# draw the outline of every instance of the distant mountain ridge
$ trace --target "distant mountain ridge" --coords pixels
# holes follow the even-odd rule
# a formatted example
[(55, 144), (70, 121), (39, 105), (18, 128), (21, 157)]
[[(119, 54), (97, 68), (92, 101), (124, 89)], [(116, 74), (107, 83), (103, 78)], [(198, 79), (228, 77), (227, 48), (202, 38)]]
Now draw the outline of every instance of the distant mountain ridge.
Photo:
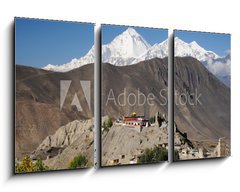
[[(163, 58), (168, 56), (168, 39), (162, 42), (157, 43), (152, 46), (133, 28), (129, 27), (124, 32), (117, 36), (108, 44), (102, 45), (102, 63), (109, 63), (118, 66), (123, 66), (135, 64), (143, 61), (155, 58)], [(175, 36), (175, 48), (174, 50), (175, 56), (182, 57), (192, 57), (202, 62), (204, 66), (224, 83), (228, 86), (230, 86), (230, 54), (222, 57), (212, 51), (207, 50), (202, 47), (195, 41), (189, 43), (185, 42), (179, 38)], [(78, 59), (74, 58), (68, 63), (61, 65), (53, 65), (49, 64), (42, 69), (53, 71), (66, 72), (84, 65), (90, 63), (94, 63), (94, 46), (93, 46), (86, 55)]]

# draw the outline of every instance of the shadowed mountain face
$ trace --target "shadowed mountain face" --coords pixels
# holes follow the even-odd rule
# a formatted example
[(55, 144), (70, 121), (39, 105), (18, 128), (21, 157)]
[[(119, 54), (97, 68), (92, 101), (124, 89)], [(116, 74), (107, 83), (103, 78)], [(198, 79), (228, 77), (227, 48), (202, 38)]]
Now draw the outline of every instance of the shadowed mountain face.
[[(23, 155), (31, 153), (48, 135), (52, 135), (60, 127), (74, 120), (93, 118), (93, 95), (94, 83), (93, 76), (94, 78), (93, 64), (89, 64), (74, 70), (64, 73), (45, 71), (41, 69), (35, 69), (30, 67), (20, 66), (16, 66), (16, 157), (20, 159)], [(72, 80), (70, 86), (61, 110), (60, 109), (60, 84), (61, 80)], [(82, 88), (80, 84), (80, 80), (90, 81), (91, 89), (90, 93), (91, 95), (91, 107), (89, 107)], [(78, 111), (76, 106), (72, 105), (71, 104), (76, 93), (83, 111)]]
[(117, 118), (124, 116), (131, 115), (133, 111), (140, 115), (144, 115), (148, 118), (152, 117), (158, 112), (167, 114), (167, 104), (168, 70), (168, 62), (167, 58), (161, 59), (156, 58), (148, 61), (143, 61), (138, 64), (120, 67), (121, 66), (114, 66), (105, 62), (102, 67), (102, 116), (109, 115), (110, 117)]
[[(223, 137), (230, 139), (230, 88), (225, 85), (221, 82), (211, 73), (204, 67), (202, 63), (195, 59), (190, 57), (175, 57), (174, 73), (175, 93), (175, 121), (177, 124), (180, 131), (187, 133), (188, 137), (193, 140), (214, 140)], [(188, 98), (188, 102), (186, 103), (186, 98)], [(194, 105), (190, 104), (194, 103)]]

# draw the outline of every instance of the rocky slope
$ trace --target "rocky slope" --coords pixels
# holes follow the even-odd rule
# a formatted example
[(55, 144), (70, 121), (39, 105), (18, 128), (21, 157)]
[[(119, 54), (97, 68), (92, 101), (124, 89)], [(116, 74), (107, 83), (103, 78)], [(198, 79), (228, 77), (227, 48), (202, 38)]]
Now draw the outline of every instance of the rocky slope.
[(32, 153), (31, 158), (34, 159), (40, 159), (44, 160), (44, 163), (52, 169), (65, 169), (69, 167), (69, 164), (74, 157), (80, 154), (86, 156), (88, 160), (87, 166), (93, 165), (93, 155), (94, 151), (93, 142), (94, 138), (93, 131), (93, 118), (88, 120), (76, 120), (69, 123), (61, 127), (52, 135), (47, 136), (34, 152)]
[(160, 147), (167, 147), (168, 143), (168, 124), (166, 118), (160, 127), (155, 124), (148, 127), (143, 127), (142, 131), (138, 132), (132, 128), (122, 125), (116, 123), (110, 128), (108, 132), (104, 131), (102, 133), (102, 158), (101, 165), (104, 166), (114, 165), (114, 161), (118, 160), (118, 164), (129, 164), (133, 163), (133, 164), (137, 163), (138, 157), (143, 153), (146, 148), (153, 149), (155, 146)]

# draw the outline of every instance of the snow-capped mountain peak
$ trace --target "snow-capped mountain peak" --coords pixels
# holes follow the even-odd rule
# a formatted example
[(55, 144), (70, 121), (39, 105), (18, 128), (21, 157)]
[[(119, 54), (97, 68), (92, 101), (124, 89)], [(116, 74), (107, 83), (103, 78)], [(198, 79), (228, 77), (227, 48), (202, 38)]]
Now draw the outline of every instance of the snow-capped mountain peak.
[(174, 42), (175, 46), (177, 44), (187, 45), (187, 43), (182, 40), (178, 37), (176, 37), (174, 38)]
[(135, 29), (131, 27), (128, 27), (127, 30), (124, 31), (123, 34), (127, 34), (127, 33), (132, 36), (140, 36), (139, 33), (137, 33)]
[(108, 62), (114, 65), (127, 65), (131, 64), (133, 60), (141, 55), (148, 50), (151, 46), (151, 45), (147, 43), (145, 39), (138, 33), (137, 33), (135, 29), (134, 29), (130, 27), (122, 33), (116, 37), (108, 44), (103, 45), (102, 48), (102, 61), (104, 62)]
[(211, 51), (208, 51), (206, 50), (202, 47), (195, 41), (191, 42), (192, 43), (187, 43), (183, 41), (177, 37), (175, 37), (175, 56), (185, 57), (186, 56), (194, 57), (195, 58), (202, 62), (205, 62), (209, 60), (210, 59), (216, 59), (221, 57), (217, 55), (217, 54)]
[(188, 56), (195, 58), (200, 61), (201, 61), (203, 65), (221, 81), (225, 84), (225, 85), (230, 86), (230, 65), (231, 61), (229, 56), (223, 57), (221, 57), (212, 51), (210, 51), (206, 50), (202, 47), (195, 41), (191, 42), (192, 43), (187, 43), (183, 41), (177, 37), (175, 37), (175, 56), (183, 57)]
[(56, 65), (48, 64), (47, 66), (43, 67), (43, 69), (53, 71), (64, 72), (69, 71), (73, 69), (77, 68), (86, 64), (93, 63), (94, 63), (94, 46), (92, 46), (92, 47), (85, 56), (82, 57), (78, 59), (76, 58), (73, 59), (69, 62), (65, 64), (60, 65)]

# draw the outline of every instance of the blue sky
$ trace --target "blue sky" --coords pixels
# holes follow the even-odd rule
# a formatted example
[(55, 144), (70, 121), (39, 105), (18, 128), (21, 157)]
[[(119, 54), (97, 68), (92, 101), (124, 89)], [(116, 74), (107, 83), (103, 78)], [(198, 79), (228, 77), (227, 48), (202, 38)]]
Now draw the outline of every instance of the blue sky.
[[(131, 27), (133, 28), (150, 44), (152, 45), (156, 43), (159, 43), (167, 39), (168, 37), (168, 33), (167, 29), (148, 28), (138, 27)], [(102, 42), (103, 44), (107, 44), (111, 42), (116, 36), (127, 30), (128, 26), (109, 25), (102, 25)]]
[(15, 23), (15, 34), (16, 38), (15, 43), (16, 43), (15, 50), (15, 60), (16, 64), (31, 66), (39, 68), (44, 66), (48, 64), (60, 65), (68, 62), (74, 58), (79, 58), (87, 53), (94, 44), (94, 24), (74, 22), (52, 21), (21, 18), (16, 18)]
[(203, 32), (199, 32), (185, 31), (175, 30), (174, 35), (175, 33), (175, 36), (188, 43), (195, 41), (202, 47), (207, 50), (210, 50), (216, 53), (220, 56), (226, 56), (226, 55), (230, 49), (230, 34), (209, 33)]

